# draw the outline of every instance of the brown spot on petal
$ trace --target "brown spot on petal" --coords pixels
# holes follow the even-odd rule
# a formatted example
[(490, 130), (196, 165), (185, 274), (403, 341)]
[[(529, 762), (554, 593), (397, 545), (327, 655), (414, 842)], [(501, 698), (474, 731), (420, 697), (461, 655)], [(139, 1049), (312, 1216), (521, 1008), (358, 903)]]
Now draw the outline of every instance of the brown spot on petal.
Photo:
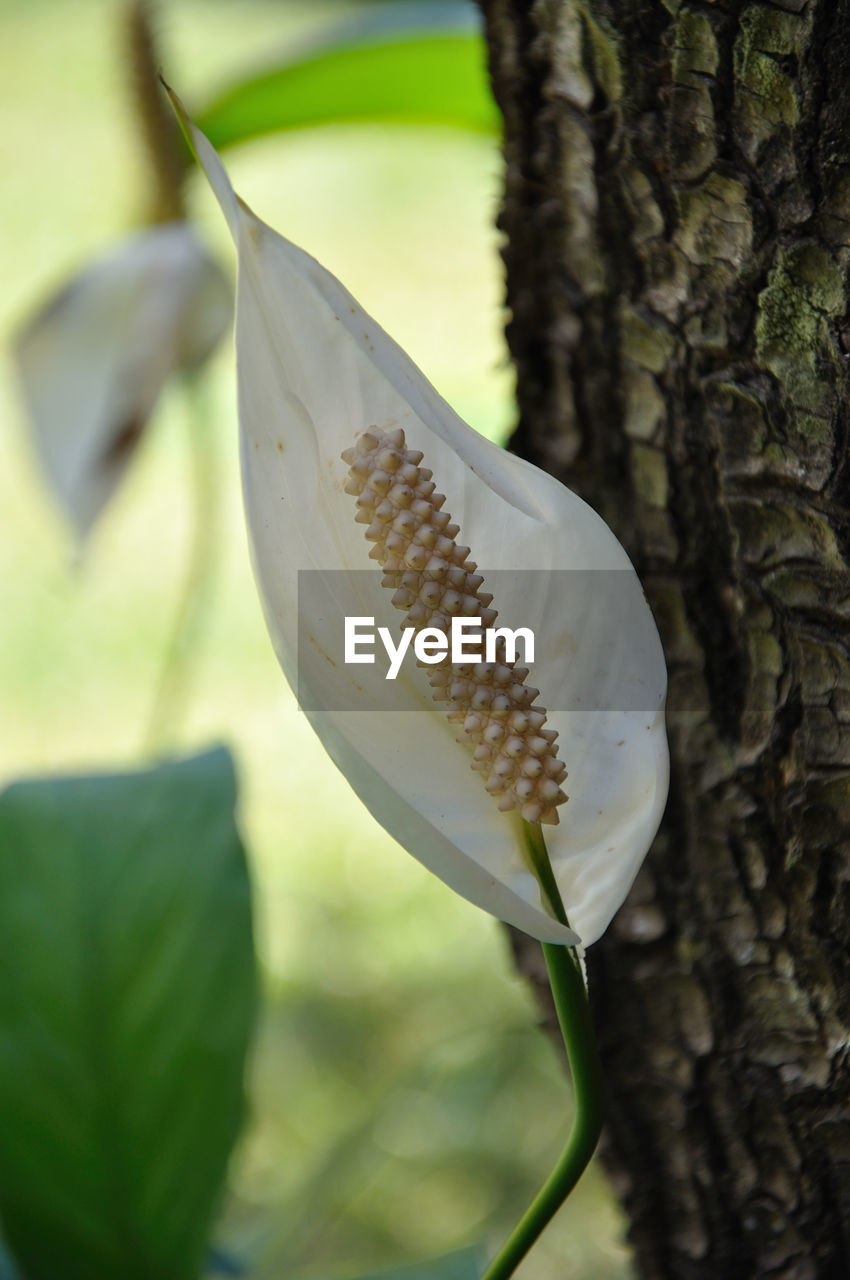
[(146, 419), (133, 417), (117, 429), (108, 445), (101, 455), (100, 462), (100, 467), (105, 471), (116, 469), (125, 463), (136, 446), (139, 440), (145, 425)]

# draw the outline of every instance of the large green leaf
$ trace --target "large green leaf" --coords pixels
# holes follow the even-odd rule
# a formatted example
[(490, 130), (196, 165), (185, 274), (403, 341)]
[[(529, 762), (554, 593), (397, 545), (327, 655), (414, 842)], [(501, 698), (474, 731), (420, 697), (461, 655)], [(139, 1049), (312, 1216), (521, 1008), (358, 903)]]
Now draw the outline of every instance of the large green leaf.
[(261, 135), (288, 129), (341, 121), (385, 121), (451, 124), (479, 131), (496, 132), (500, 118), (488, 87), (483, 40), (473, 24), (471, 6), (413, 5), (385, 7), (329, 30), (300, 55), (289, 55), (277, 64), (233, 86), (195, 115), (196, 123), (218, 149)]
[(22, 781), (0, 794), (0, 1207), (5, 1237), (28, 1280), (193, 1280), (200, 1272), (211, 1219), (242, 1110), (244, 1059), (255, 1013), (255, 980), (248, 876), (234, 817), (236, 787), (230, 756), (222, 750), (130, 775)]

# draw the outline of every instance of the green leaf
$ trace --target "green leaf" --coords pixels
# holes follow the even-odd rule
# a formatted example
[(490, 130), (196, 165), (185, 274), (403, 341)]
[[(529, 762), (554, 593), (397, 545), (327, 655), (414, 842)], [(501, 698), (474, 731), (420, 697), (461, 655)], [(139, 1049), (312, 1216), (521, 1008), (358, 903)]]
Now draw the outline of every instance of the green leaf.
[(0, 1215), (8, 1245), (28, 1280), (192, 1280), (200, 1274), (210, 1223), (242, 1112), (244, 1059), (254, 1019), (256, 998), (249, 883), (234, 816), (236, 784), (229, 754), (221, 748), (195, 758), (127, 775), (25, 781), (0, 794)]
[(448, 124), (486, 132), (498, 132), (499, 115), (488, 86), (483, 39), (471, 23), (469, 6), (414, 5), (382, 8), (343, 25), (334, 27), (300, 55), (291, 56), (234, 86), (195, 115), (196, 123), (217, 149), (277, 131), (341, 121), (383, 121)]
[(478, 1248), (470, 1247), (428, 1260), (363, 1276), (358, 1280), (477, 1280), (483, 1270), (482, 1261), (482, 1253)]
[(15, 1267), (1, 1240), (0, 1242), (0, 1280), (21, 1280), (20, 1274)]

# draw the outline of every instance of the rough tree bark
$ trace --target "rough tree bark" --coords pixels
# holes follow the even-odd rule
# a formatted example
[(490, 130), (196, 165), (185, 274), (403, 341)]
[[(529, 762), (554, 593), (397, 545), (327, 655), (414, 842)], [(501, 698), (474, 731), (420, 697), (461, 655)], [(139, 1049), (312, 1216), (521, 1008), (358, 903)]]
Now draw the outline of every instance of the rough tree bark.
[[(671, 797), (662, 831), (626, 907), (589, 957), (590, 987), (610, 1091), (604, 1157), (628, 1213), (639, 1274), (647, 1278), (845, 1280), (850, 1274), (850, 891), (850, 469), (848, 411), (850, 332), (845, 285), (850, 239), (850, 0), (483, 0), (493, 87), (505, 118), (506, 187), (502, 211), (511, 350), (517, 366), (520, 419), (513, 446), (578, 489), (614, 527), (634, 559), (663, 634), (670, 669)], [(536, 968), (527, 940), (517, 942), (521, 963)]]

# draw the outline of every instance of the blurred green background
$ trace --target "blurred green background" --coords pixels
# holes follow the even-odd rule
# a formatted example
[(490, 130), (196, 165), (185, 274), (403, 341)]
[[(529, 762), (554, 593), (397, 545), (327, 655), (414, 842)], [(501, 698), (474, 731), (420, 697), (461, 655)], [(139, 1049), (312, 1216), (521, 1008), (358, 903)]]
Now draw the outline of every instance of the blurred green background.
[[(554, 1163), (570, 1122), (570, 1090), (524, 986), (514, 974), (503, 929), (427, 874), (373, 823), (313, 738), (280, 674), (265, 632), (248, 563), (239, 492), (232, 350), (227, 343), (210, 369), (206, 431), (219, 469), (220, 553), (184, 706), (168, 729), (168, 750), (192, 750), (217, 739), (233, 746), (241, 777), (241, 824), (253, 861), (258, 940), (267, 1001), (250, 1080), (251, 1115), (236, 1155), (217, 1238), (265, 1277), (344, 1277), (482, 1242), (495, 1249)], [(177, 384), (163, 398), (128, 478), (80, 558), (39, 479), (7, 360), (0, 380), (0, 511), (0, 784), (33, 773), (130, 766), (145, 758), (147, 725), (190, 550), (191, 466), (185, 403)], [(501, 271), (495, 227), (501, 164), (496, 139), (447, 128), (351, 125), (308, 130), (244, 145), (227, 155), (234, 186), (259, 214), (326, 264), (405, 348), (465, 418), (503, 440), (512, 420), (511, 378), (502, 338)], [(145, 170), (124, 79), (119, 0), (0, 0), (0, 157), (2, 164), (0, 327), (5, 338), (65, 276), (122, 236), (145, 208)], [(173, 0), (162, 8), (163, 68), (190, 108), (240, 73), (263, 63), (323, 18), (355, 7), (265, 0)], [(592, 1169), (519, 1273), (526, 1280), (613, 1280), (631, 1275), (618, 1214), (599, 1173)], [(229, 271), (234, 256), (207, 189), (192, 179), (191, 207)]]

